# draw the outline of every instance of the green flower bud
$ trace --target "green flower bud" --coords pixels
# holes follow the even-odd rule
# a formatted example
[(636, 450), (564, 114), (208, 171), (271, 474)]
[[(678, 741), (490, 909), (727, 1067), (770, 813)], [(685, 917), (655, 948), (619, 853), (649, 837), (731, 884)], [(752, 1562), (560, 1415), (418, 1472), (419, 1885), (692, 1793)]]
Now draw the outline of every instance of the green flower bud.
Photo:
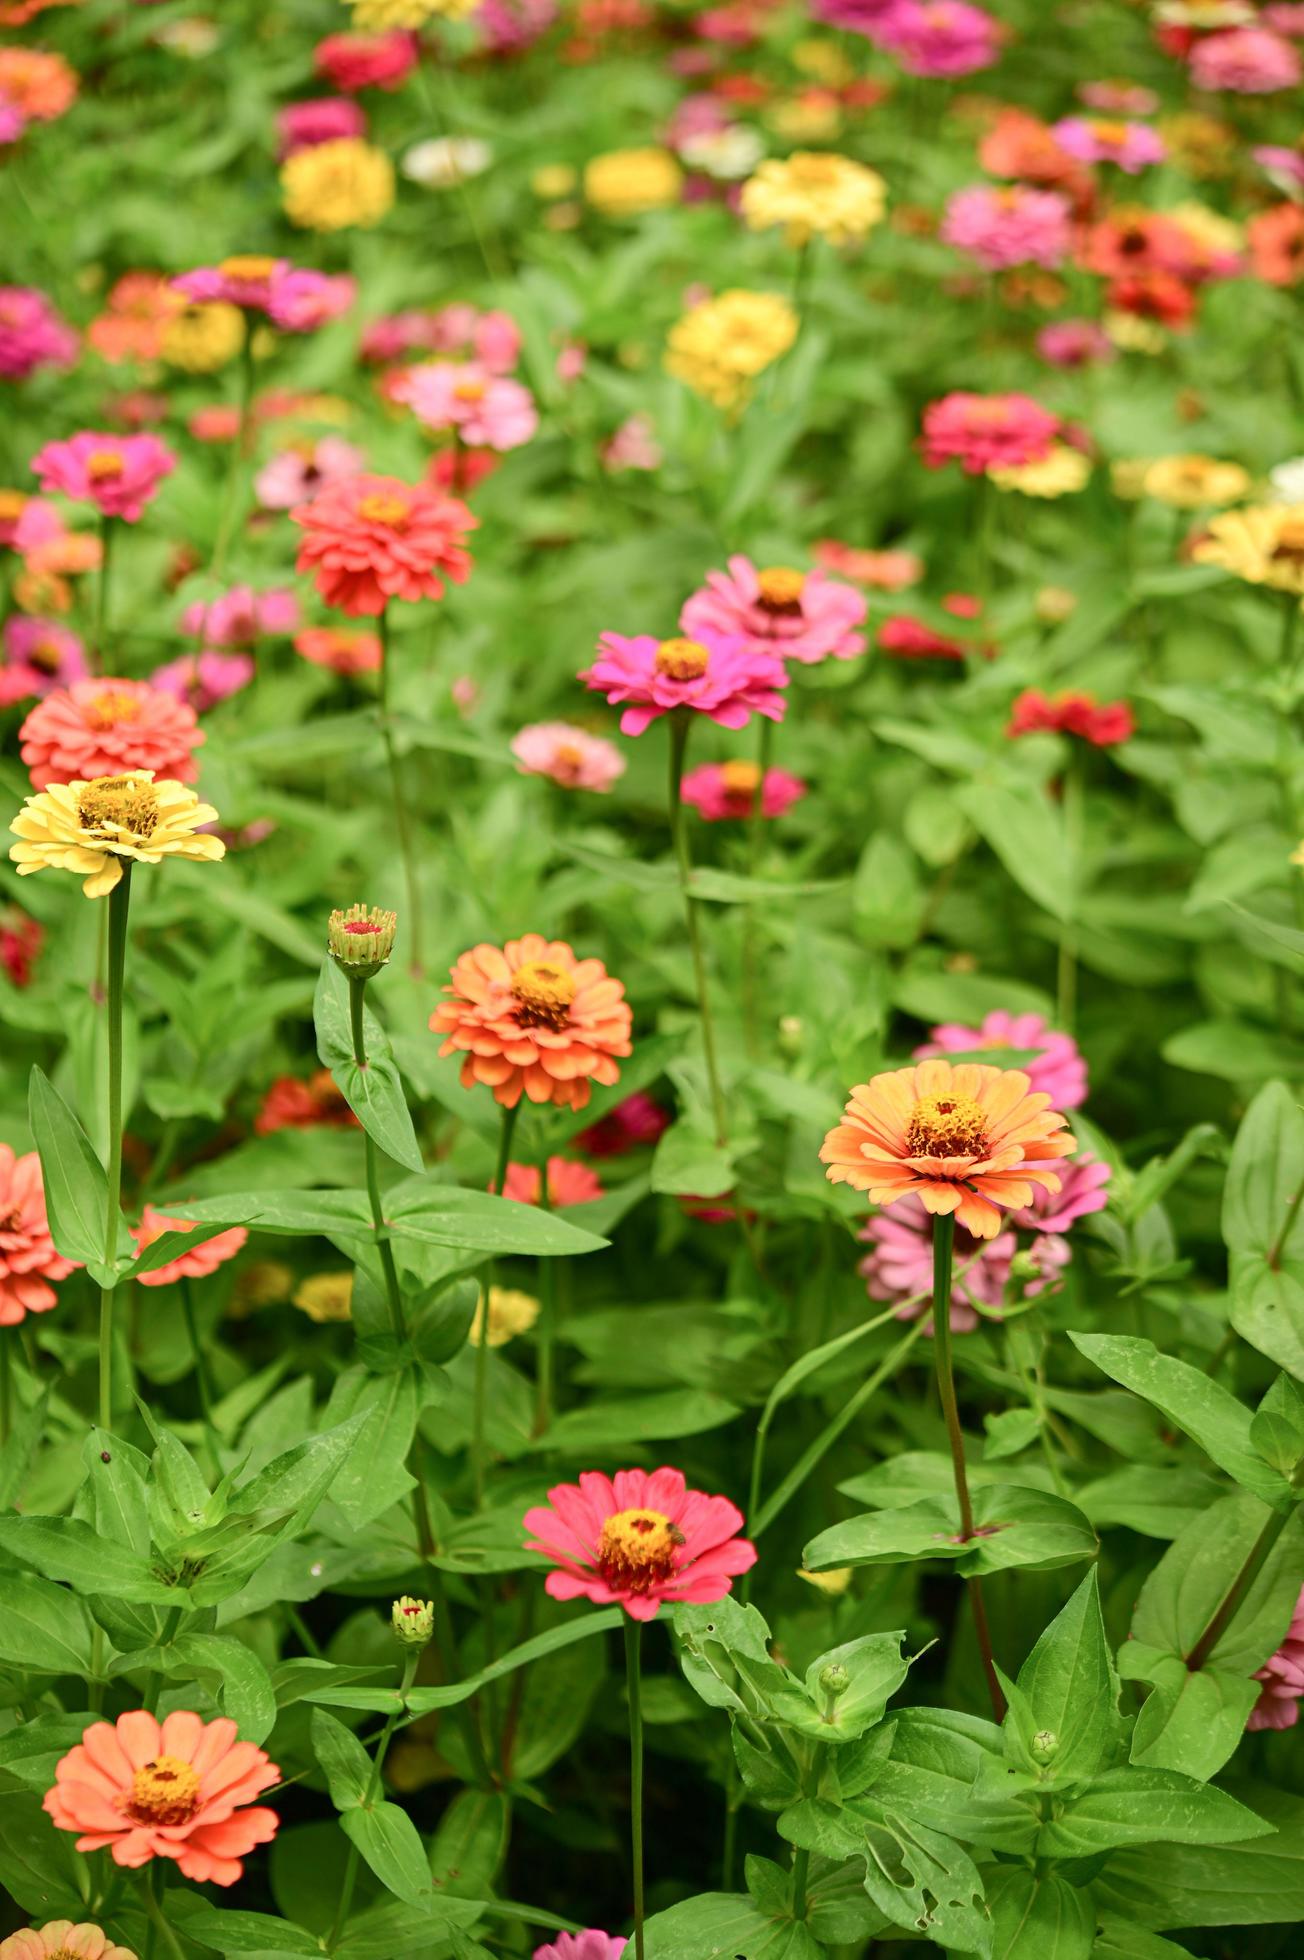
[(328, 949), (337, 966), (351, 979), (369, 979), (379, 972), (389, 959), (396, 935), (397, 918), (394, 912), (354, 903), (347, 911), (335, 910), (330, 915), (328, 930)]
[(1034, 1760), (1041, 1765), (1047, 1765), (1051, 1760), (1059, 1747), (1059, 1738), (1055, 1733), (1048, 1730), (1040, 1730), (1033, 1736), (1031, 1750)]
[(393, 1602), (391, 1618), (392, 1630), (397, 1640), (405, 1646), (425, 1647), (433, 1637), (433, 1604), (404, 1595)]
[(831, 1700), (835, 1700), (845, 1693), (850, 1683), (850, 1673), (846, 1666), (835, 1661), (826, 1664), (820, 1671), (818, 1678), (818, 1684), (822, 1692)]

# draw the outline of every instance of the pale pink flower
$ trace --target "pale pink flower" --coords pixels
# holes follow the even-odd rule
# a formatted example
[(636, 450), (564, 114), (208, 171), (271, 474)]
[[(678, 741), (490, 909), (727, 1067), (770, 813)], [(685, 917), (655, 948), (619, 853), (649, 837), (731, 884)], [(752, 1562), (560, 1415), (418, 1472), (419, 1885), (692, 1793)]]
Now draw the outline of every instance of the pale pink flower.
[(249, 684), (254, 676), (255, 664), (250, 655), (205, 649), (196, 654), (185, 654), (158, 668), (150, 677), (150, 685), (186, 702), (199, 713), (205, 712)]
[(565, 386), (573, 385), (584, 373), (587, 362), (587, 349), (583, 343), (568, 341), (561, 348), (556, 358), (554, 371), (557, 379)]
[(34, 288), (0, 285), (0, 379), (23, 380), (42, 367), (68, 367), (76, 361), (79, 345), (78, 336), (56, 310), (45, 294)]
[(606, 793), (626, 770), (626, 760), (614, 744), (566, 722), (555, 721), (524, 726), (509, 744), (524, 774), (543, 775), (564, 788)]
[(433, 429), (454, 429), (465, 444), (504, 452), (526, 443), (539, 425), (537, 411), (529, 390), (513, 379), (494, 375), (476, 363), (436, 362), (415, 367), (394, 386), (394, 397), (410, 406), (419, 421)]
[(494, 374), (506, 374), (515, 366), (519, 358), (522, 344), (521, 330), (513, 318), (503, 310), (491, 310), (480, 314), (472, 326), (470, 337), (476, 359), (482, 367)]
[(875, 38), (894, 55), (908, 73), (930, 78), (970, 74), (993, 64), (998, 58), (1002, 31), (998, 22), (989, 14), (963, 0), (898, 0), (878, 25)]
[(1066, 319), (1048, 323), (1039, 330), (1035, 342), (1036, 350), (1040, 357), (1051, 365), (1066, 368), (1078, 368), (1115, 359), (1117, 350), (1102, 327), (1095, 321), (1087, 319)]
[(136, 523), (154, 497), (162, 480), (175, 470), (177, 458), (157, 437), (148, 434), (126, 435), (84, 431), (68, 439), (46, 444), (32, 460), (32, 469), (46, 492), (59, 492), (76, 501), (92, 502), (102, 515)]
[(646, 416), (635, 414), (626, 419), (614, 432), (599, 452), (602, 466), (612, 474), (628, 470), (653, 472), (659, 469), (664, 459), (664, 453), (656, 437), (652, 423)]
[(298, 503), (311, 499), (324, 484), (358, 474), (365, 468), (366, 458), (364, 451), (337, 435), (328, 435), (275, 453), (256, 475), (254, 486), (259, 505), (268, 510), (288, 510)]
[(1251, 1732), (1265, 1729), (1284, 1730), (1296, 1726), (1300, 1700), (1304, 1695), (1304, 1591), (1300, 1592), (1288, 1630), (1279, 1649), (1252, 1677), (1263, 1684), (1259, 1698), (1248, 1718), (1247, 1727)]
[(1052, 125), (1051, 134), (1067, 154), (1086, 164), (1112, 163), (1126, 174), (1135, 175), (1146, 167), (1163, 161), (1167, 153), (1166, 145), (1158, 133), (1144, 124), (1117, 119), (1068, 117)]
[[(758, 765), (745, 760), (702, 764), (685, 774), (680, 785), (682, 800), (696, 808), (705, 821), (747, 820), (754, 814), (760, 774)], [(807, 793), (807, 786), (802, 780), (780, 769), (769, 769), (765, 775), (761, 801), (761, 815), (767, 819), (777, 818)]]
[(1035, 189), (1016, 184), (1008, 187), (974, 185), (954, 193), (948, 202), (941, 229), (943, 240), (975, 258), (985, 269), (994, 270), (1029, 264), (1052, 268), (1064, 262), (1071, 244), (1071, 207), (1068, 200), (1055, 191)]
[(1266, 94), (1297, 87), (1304, 72), (1299, 53), (1290, 41), (1267, 29), (1244, 26), (1198, 38), (1190, 55), (1190, 75), (1194, 87), (1209, 91), (1225, 91), (1243, 94)]
[(989, 1013), (977, 1028), (959, 1024), (943, 1024), (932, 1028), (930, 1041), (914, 1051), (915, 1059), (977, 1051), (1012, 1049), (1037, 1052), (1032, 1060), (1018, 1065), (1029, 1078), (1032, 1091), (1048, 1095), (1053, 1108), (1067, 1111), (1084, 1103), (1089, 1089), (1086, 1063), (1071, 1035), (1051, 1029), (1043, 1018), (1035, 1013), (1013, 1014), (1002, 1009)]
[[(932, 1332), (933, 1219), (915, 1194), (908, 1194), (885, 1210), (872, 1215), (857, 1236), (874, 1249), (858, 1264), (871, 1300), (899, 1303), (897, 1318), (908, 1320), (928, 1315), (927, 1331)], [(1002, 1305), (1017, 1244), (1017, 1233), (1006, 1229), (990, 1240), (979, 1240), (958, 1225), (955, 1234), (950, 1320), (952, 1332), (971, 1332), (980, 1322), (974, 1303), (998, 1313)]]
[(201, 639), (208, 648), (248, 648), (264, 638), (288, 636), (297, 631), (300, 623), (299, 601), (290, 588), (274, 588), (259, 592), (244, 585), (231, 588), (212, 601), (197, 601), (188, 606), (182, 616), (181, 631)]
[(694, 639), (706, 632), (739, 639), (751, 650), (813, 665), (829, 657), (846, 660), (864, 652), (866, 641), (857, 629), (865, 620), (868, 606), (863, 594), (818, 569), (805, 573), (784, 567), (758, 569), (741, 553), (729, 558), (727, 572), (709, 571), (704, 586), (687, 600), (679, 617), (682, 631)]
[(1081, 83), (1075, 91), (1078, 98), (1086, 106), (1104, 115), (1143, 116), (1153, 114), (1160, 105), (1158, 96), (1150, 89), (1128, 81), (1114, 80), (1101, 80)]
[(611, 705), (623, 705), (620, 727), (626, 735), (639, 736), (660, 716), (686, 707), (730, 729), (742, 728), (754, 712), (776, 721), (783, 719), (785, 704), (780, 691), (789, 681), (782, 657), (760, 651), (737, 637), (725, 638), (704, 630), (695, 637), (659, 641), (651, 635), (628, 637), (608, 631), (600, 637), (598, 659), (578, 677), (592, 690), (604, 694)]

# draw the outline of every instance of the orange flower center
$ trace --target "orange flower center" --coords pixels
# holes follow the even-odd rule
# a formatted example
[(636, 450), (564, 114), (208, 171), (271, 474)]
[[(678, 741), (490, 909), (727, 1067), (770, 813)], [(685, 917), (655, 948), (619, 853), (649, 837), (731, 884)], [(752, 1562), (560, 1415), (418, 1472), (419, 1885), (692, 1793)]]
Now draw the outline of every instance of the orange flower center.
[(576, 745), (568, 743), (560, 743), (554, 753), (554, 767), (558, 772), (571, 777), (578, 775), (584, 760), (582, 752)]
[(125, 776), (101, 778), (85, 785), (78, 797), (78, 817), (82, 828), (89, 832), (111, 832), (110, 842), (123, 833), (129, 841), (148, 840), (160, 819), (154, 785)]
[(791, 568), (774, 567), (761, 570), (758, 575), (758, 605), (765, 611), (774, 615), (791, 617), (801, 615), (805, 575)]
[(547, 961), (531, 961), (520, 966), (512, 977), (511, 991), (517, 1004), (517, 1020), (524, 1026), (545, 1026), (559, 1032), (568, 1024), (576, 989), (573, 975), (561, 966)]
[(113, 450), (96, 450), (87, 457), (87, 473), (93, 483), (121, 477), (124, 470), (124, 463), (120, 452)]
[(468, 380), (456, 384), (453, 390), (454, 399), (466, 403), (475, 403), (483, 400), (487, 392), (485, 383), (474, 380)]
[(614, 1514), (605, 1521), (598, 1543), (598, 1570), (612, 1590), (646, 1594), (656, 1584), (674, 1576), (677, 1549), (685, 1543), (683, 1535), (662, 1512), (632, 1508)]
[(970, 1096), (948, 1094), (920, 1098), (914, 1105), (906, 1126), (907, 1151), (910, 1156), (979, 1158), (986, 1153), (987, 1146), (985, 1114), (980, 1104)]
[(701, 678), (707, 671), (710, 657), (708, 649), (697, 642), (684, 638), (672, 638), (659, 643), (654, 664), (658, 673), (677, 682), (685, 682)]
[(141, 703), (135, 695), (121, 690), (106, 689), (97, 694), (84, 710), (86, 720), (90, 726), (102, 730), (111, 728), (116, 725), (138, 719), (141, 712)]
[(381, 494), (366, 496), (359, 501), (357, 508), (358, 515), (366, 521), (394, 529), (403, 529), (410, 514), (410, 505), (401, 498)]
[(1099, 141), (1106, 144), (1121, 145), (1126, 143), (1129, 133), (1128, 125), (1122, 121), (1103, 119), (1095, 119), (1091, 125), (1093, 133)]
[(129, 1808), (131, 1815), (139, 1821), (162, 1826), (186, 1823), (197, 1810), (200, 1780), (198, 1772), (188, 1762), (162, 1754), (138, 1769), (134, 1774)]
[(1272, 559), (1292, 562), (1304, 561), (1304, 520), (1292, 519), (1282, 523), (1271, 553)]
[(28, 649), (27, 659), (30, 664), (41, 672), (52, 674), (58, 671), (60, 663), (60, 652), (56, 642), (47, 639), (36, 642)]
[(727, 798), (744, 800), (750, 804), (754, 798), (760, 784), (761, 772), (757, 764), (744, 760), (730, 760), (721, 765), (721, 784)]
[(26, 494), (15, 489), (0, 489), (0, 520), (15, 520), (20, 517), (29, 499)]
[(271, 257), (258, 255), (237, 255), (221, 261), (218, 270), (226, 277), (237, 280), (253, 281), (270, 279), (275, 270), (277, 261)]

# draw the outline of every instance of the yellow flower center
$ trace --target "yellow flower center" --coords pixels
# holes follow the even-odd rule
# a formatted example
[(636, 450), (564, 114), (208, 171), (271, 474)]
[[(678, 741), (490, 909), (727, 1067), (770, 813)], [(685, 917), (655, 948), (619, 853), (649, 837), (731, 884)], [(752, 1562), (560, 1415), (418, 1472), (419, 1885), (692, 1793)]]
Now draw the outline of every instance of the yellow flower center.
[(103, 834), (96, 840), (111, 843), (122, 837), (129, 841), (141, 841), (150, 838), (159, 820), (156, 792), (152, 783), (137, 780), (129, 776), (102, 778), (87, 784), (78, 796), (78, 816), (84, 831)]
[(189, 1820), (197, 1809), (200, 1781), (199, 1774), (190, 1763), (162, 1754), (135, 1771), (129, 1810), (136, 1820), (162, 1826), (180, 1824)]
[(1091, 125), (1093, 133), (1099, 141), (1106, 144), (1121, 145), (1128, 139), (1129, 129), (1125, 122), (1105, 119), (1096, 119)]
[(44, 673), (53, 674), (58, 672), (61, 658), (59, 647), (53, 640), (43, 639), (32, 644), (27, 653), (27, 660), (31, 666)]
[(1290, 519), (1282, 523), (1271, 553), (1272, 559), (1292, 562), (1304, 561), (1304, 520)]
[(236, 280), (253, 281), (270, 279), (276, 268), (277, 261), (270, 256), (254, 255), (238, 255), (222, 260), (218, 269), (226, 277)]
[(757, 764), (744, 760), (730, 760), (721, 765), (721, 783), (727, 798), (744, 800), (750, 804), (760, 784), (761, 772)]
[(547, 961), (531, 961), (518, 968), (511, 981), (511, 992), (517, 1004), (517, 1019), (524, 1026), (545, 1026), (558, 1032), (568, 1024), (576, 990), (573, 975), (561, 966)]
[(915, 1102), (906, 1126), (907, 1152), (912, 1156), (979, 1158), (987, 1152), (986, 1116), (980, 1104), (970, 1096), (949, 1094), (924, 1097)]
[(0, 520), (15, 520), (20, 517), (29, 499), (26, 494), (15, 489), (0, 489)]
[(90, 726), (103, 730), (130, 721), (138, 719), (141, 711), (141, 703), (137, 697), (124, 691), (107, 689), (97, 694), (84, 710), (86, 720)]
[(453, 390), (454, 398), (460, 402), (475, 403), (483, 400), (487, 392), (486, 386), (482, 381), (468, 380), (456, 384)]
[(615, 1513), (605, 1521), (597, 1547), (599, 1572), (614, 1590), (642, 1593), (675, 1575), (677, 1549), (685, 1543), (683, 1535), (662, 1512), (634, 1508)]
[(382, 494), (367, 496), (361, 499), (357, 507), (358, 515), (366, 521), (396, 529), (402, 529), (410, 515), (410, 507), (403, 499)]
[(123, 474), (124, 462), (120, 452), (113, 450), (96, 450), (87, 457), (87, 474), (94, 483), (119, 477)]
[(771, 567), (758, 573), (758, 603), (762, 609), (774, 615), (791, 617), (801, 615), (805, 575), (795, 569), (784, 567)]
[(660, 643), (655, 658), (656, 671), (661, 675), (678, 682), (685, 682), (701, 678), (707, 671), (710, 657), (708, 649), (697, 642), (686, 638), (671, 638)]
[(583, 764), (584, 758), (582, 752), (576, 745), (569, 743), (560, 743), (554, 754), (554, 765), (557, 771), (568, 776), (574, 776), (578, 774)]

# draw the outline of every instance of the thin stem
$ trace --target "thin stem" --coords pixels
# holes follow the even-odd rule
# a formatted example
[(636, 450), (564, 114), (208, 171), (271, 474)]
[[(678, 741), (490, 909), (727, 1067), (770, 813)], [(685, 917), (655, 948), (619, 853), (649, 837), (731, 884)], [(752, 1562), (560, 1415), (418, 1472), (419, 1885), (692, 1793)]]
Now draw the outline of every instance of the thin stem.
[[(758, 959), (759, 922), (757, 906), (749, 903), (744, 910), (742, 952), (743, 980), (743, 1018), (745, 1038), (749, 1053), (755, 1053), (757, 1046)], [(747, 877), (754, 880), (757, 876), (761, 859), (764, 828), (764, 793), (773, 747), (774, 723), (766, 716), (760, 716), (757, 761), (758, 776), (748, 826), (747, 855)]]
[(378, 701), (379, 724), (389, 769), (396, 828), (404, 869), (408, 917), (405, 922), (410, 953), (410, 973), (418, 978), (423, 970), (420, 886), (413, 845), (411, 823), (403, 787), (400, 760), (394, 743), (390, 720), (389, 672), (390, 666), (390, 646), (388, 608), (379, 615), (378, 630), (381, 646)]
[(1222, 1636), (1228, 1628), (1262, 1570), (1283, 1531), (1296, 1513), (1294, 1506), (1287, 1510), (1271, 1512), (1230, 1587), (1199, 1637), (1184, 1659), (1189, 1672), (1199, 1671), (1210, 1657)]
[[(1063, 778), (1062, 803), (1065, 836), (1071, 876), (1075, 890), (1081, 883), (1080, 860), (1084, 837), (1084, 789), (1080, 761), (1076, 753), (1072, 753)], [(1077, 992), (1077, 927), (1071, 918), (1060, 921), (1057, 984), (1057, 1023), (1067, 1032), (1072, 1032), (1076, 1016)]]
[[(961, 1523), (961, 1542), (969, 1541), (974, 1535), (973, 1515), (953, 1376), (950, 1330), (955, 1215), (935, 1215), (933, 1229), (933, 1328), (935, 1368), (939, 1394), (948, 1431), (954, 1483)], [(1006, 1711), (1005, 1699), (996, 1674), (984, 1599), (977, 1575), (966, 1580), (982, 1664), (996, 1721), (1002, 1721)]]
[(669, 771), (669, 814), (694, 970), (705, 1058), (717, 1144), (722, 1148), (727, 1146), (728, 1134), (724, 1097), (719, 1074), (696, 901), (691, 896), (691, 864), (681, 792), (684, 760), (690, 725), (687, 713), (670, 716)]
[(11, 1336), (8, 1329), (0, 1328), (0, 1445), (8, 1442), (12, 1425), (12, 1409)]
[[(122, 1027), (124, 980), (132, 865), (131, 859), (123, 861), (122, 875), (109, 897), (109, 926), (107, 991), (108, 1089), (108, 1126), (109, 1160), (106, 1181), (106, 1208), (104, 1238), (104, 1264), (112, 1270), (116, 1259), (121, 1186), (122, 1144)], [(112, 1429), (113, 1287), (101, 1288), (99, 1340), (99, 1423), (106, 1432)]]
[[(483, 1304), (479, 1340), (476, 1346), (474, 1372), (472, 1450), (475, 1496), (477, 1509), (483, 1508), (487, 1465), (486, 1424), (489, 1300), (492, 1277), (492, 1264), (486, 1268), (483, 1284)], [(504, 1191), (513, 1135), (519, 1108), (503, 1109), (494, 1190), (501, 1195)]]
[(1268, 1255), (1267, 1263), (1270, 1270), (1279, 1271), (1285, 1247), (1290, 1237), (1304, 1199), (1304, 1178), (1301, 1178), (1300, 1186), (1292, 1197), (1280, 1230)]
[[(542, 1257), (539, 1262), (539, 1278), (541, 1309), (538, 1326), (538, 1348), (534, 1434), (539, 1435), (547, 1429), (551, 1420), (554, 1399), (555, 1353), (558, 1324), (557, 1276), (554, 1259)], [(540, 1169), (539, 1208), (545, 1211), (552, 1210), (546, 1157)]]
[(191, 1351), (207, 1445), (214, 1475), (220, 1480), (221, 1470), (219, 1440), (213, 1420), (211, 1386), (199, 1334), (190, 1278), (183, 1274), (179, 1281), (182, 1312)]
[[(380, 1190), (378, 1152), (369, 1130), (363, 1130), (367, 1189), (394, 1336), (400, 1344), (407, 1339), (400, 1286)], [(368, 1066), (365, 1039), (364, 1013), (366, 977), (349, 975), (351, 1033), (355, 1065), (363, 1072)]]
[[(150, 1672), (147, 1678), (143, 1695), (144, 1708), (152, 1715), (156, 1712), (163, 1681), (163, 1672), (159, 1670)], [(160, 1648), (167, 1648), (172, 1644), (183, 1617), (183, 1610), (180, 1606), (168, 1609), (159, 1642)]]
[(633, 1874), (634, 1929), (634, 1960), (644, 1960), (643, 1749), (643, 1724), (641, 1698), (641, 1646), (642, 1624), (627, 1615), (624, 1624), (624, 1635), (631, 1757), (631, 1843)]
[(141, 1874), (140, 1891), (141, 1897), (153, 1931), (161, 1938), (165, 1947), (175, 1960), (185, 1960), (184, 1951), (169, 1923), (154, 1889), (153, 1872), (157, 1873), (161, 1885), (162, 1873), (160, 1862), (155, 1859), (152, 1872)]
[[(362, 1808), (371, 1808), (380, 1790), (383, 1767), (391, 1738), (404, 1710), (407, 1696), (415, 1678), (421, 1650), (413, 1646), (405, 1651), (403, 1673), (399, 1688), (400, 1706), (391, 1711), (378, 1741), (362, 1803)], [(333, 1953), (340, 1940), (349, 1915), (356, 1881), (359, 1858), (357, 1845), (351, 1839), (337, 1910), (326, 1945), (327, 1953)]]
[(100, 675), (104, 672), (109, 619), (109, 601), (111, 581), (111, 568), (114, 519), (102, 512), (99, 524), (99, 535), (101, 550), (101, 561), (98, 581), (92, 661), (93, 672)]

